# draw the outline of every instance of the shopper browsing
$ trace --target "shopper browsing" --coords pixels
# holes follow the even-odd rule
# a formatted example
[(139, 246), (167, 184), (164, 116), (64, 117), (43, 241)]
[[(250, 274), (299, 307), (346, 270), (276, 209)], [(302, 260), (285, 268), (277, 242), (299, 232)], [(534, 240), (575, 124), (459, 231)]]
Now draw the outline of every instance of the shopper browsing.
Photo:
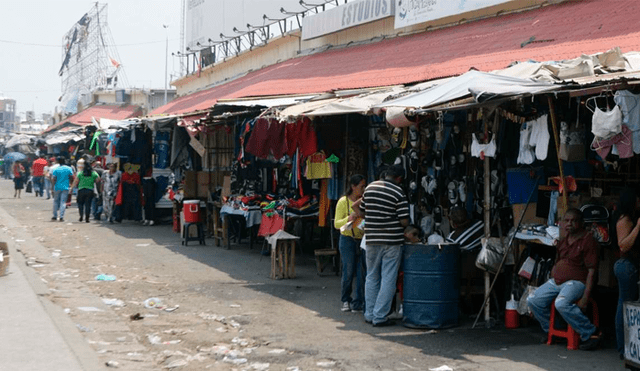
[[(337, 203), (334, 221), (334, 227), (341, 231), (339, 242), (339, 248), (342, 267), (341, 293), (342, 311), (350, 311), (358, 312), (363, 310), (365, 301), (364, 294), (366, 271), (366, 267), (365, 250), (361, 249), (360, 246), (364, 231), (359, 228), (361, 220), (354, 211), (354, 204), (362, 197), (366, 184), (364, 176), (360, 175), (354, 175), (350, 178), (349, 187), (345, 196), (339, 199)], [(352, 290), (354, 278), (356, 282), (355, 294), (352, 299)]]
[(393, 323), (387, 318), (396, 290), (396, 283), (398, 271), (402, 255), (402, 246), (404, 242), (404, 230), (409, 224), (409, 209), (405, 193), (399, 185), (402, 181), (404, 176), (404, 170), (401, 166), (395, 165), (386, 171), (384, 179), (376, 181), (367, 186), (364, 193), (361, 208), (365, 213), (365, 230), (367, 242), (366, 260), (367, 264), (367, 276), (365, 286), (365, 297), (366, 307), (364, 316), (366, 321), (371, 323), (375, 326), (386, 326)]

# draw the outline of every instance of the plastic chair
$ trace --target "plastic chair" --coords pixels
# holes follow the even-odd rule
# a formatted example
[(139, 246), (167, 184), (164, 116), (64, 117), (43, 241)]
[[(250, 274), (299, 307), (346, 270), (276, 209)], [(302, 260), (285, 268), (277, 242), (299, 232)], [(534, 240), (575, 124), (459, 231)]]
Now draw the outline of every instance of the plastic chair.
[[(571, 350), (575, 350), (579, 349), (580, 341), (580, 334), (578, 333), (568, 324), (566, 329), (559, 329), (555, 328), (557, 311), (555, 307), (555, 299), (551, 307), (551, 313), (548, 336), (547, 345), (553, 344), (553, 338), (556, 337), (567, 339), (567, 349)], [(597, 304), (593, 298), (589, 298), (588, 307), (590, 310), (591, 316), (591, 320), (595, 327), (599, 327), (599, 314)]]

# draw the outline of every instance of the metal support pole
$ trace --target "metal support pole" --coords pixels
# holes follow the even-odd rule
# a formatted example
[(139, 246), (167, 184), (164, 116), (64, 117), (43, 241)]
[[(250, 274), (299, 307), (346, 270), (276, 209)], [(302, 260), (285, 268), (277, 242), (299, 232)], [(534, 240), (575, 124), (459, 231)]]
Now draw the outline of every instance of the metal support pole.
[[(490, 174), (491, 171), (490, 166), (490, 157), (485, 156), (484, 161), (484, 230), (485, 238), (489, 238), (491, 234), (491, 196), (490, 181), (491, 183)], [(490, 301), (486, 299), (484, 306), (484, 314), (485, 324), (487, 328), (491, 326), (490, 307)], [(485, 294), (485, 298), (488, 298), (490, 294), (490, 287), (491, 283), (489, 272), (484, 273)], [(488, 136), (488, 119), (485, 111), (483, 114), (483, 118), (485, 138), (486, 143)]]

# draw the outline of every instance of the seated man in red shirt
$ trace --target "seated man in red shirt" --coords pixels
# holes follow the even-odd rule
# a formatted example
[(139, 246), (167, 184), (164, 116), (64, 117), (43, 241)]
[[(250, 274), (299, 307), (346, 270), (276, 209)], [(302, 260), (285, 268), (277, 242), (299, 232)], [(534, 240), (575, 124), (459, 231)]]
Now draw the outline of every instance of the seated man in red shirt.
[(589, 298), (595, 283), (596, 271), (598, 266), (599, 244), (591, 234), (583, 228), (582, 213), (577, 209), (569, 209), (565, 214), (561, 223), (564, 234), (557, 246), (556, 261), (551, 272), (551, 278), (528, 297), (527, 302), (537, 320), (545, 332), (549, 332), (550, 310), (551, 304), (555, 299), (555, 306), (558, 312), (564, 319), (581, 337), (580, 350), (591, 350), (597, 347), (601, 338), (601, 334), (583, 312), (587, 306)]

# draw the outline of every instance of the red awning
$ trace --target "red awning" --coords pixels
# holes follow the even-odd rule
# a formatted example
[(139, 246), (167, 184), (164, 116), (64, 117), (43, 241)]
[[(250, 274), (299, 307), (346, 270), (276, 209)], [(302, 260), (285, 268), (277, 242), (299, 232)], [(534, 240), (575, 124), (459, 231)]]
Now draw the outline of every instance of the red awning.
[(604, 52), (616, 46), (621, 48), (623, 52), (640, 51), (640, 27), (637, 19), (640, 12), (640, 0), (583, 0), (572, 1), (514, 14), (490, 18), (461, 25), (413, 35), (291, 59), (248, 74), (226, 84), (181, 97), (155, 110), (150, 114), (181, 114), (210, 108), (219, 99), (271, 95), (320, 93), (340, 89), (349, 89), (404, 84), (461, 74), (473, 67), (481, 71), (488, 71), (505, 68), (512, 62), (529, 60), (544, 61), (570, 59), (586, 54)]
[(60, 122), (49, 127), (42, 134), (58, 130), (63, 127), (69, 126), (80, 127), (92, 124), (92, 117), (98, 120), (101, 118), (116, 120), (122, 120), (142, 115), (142, 108), (137, 105), (94, 105), (78, 113), (68, 117)]

